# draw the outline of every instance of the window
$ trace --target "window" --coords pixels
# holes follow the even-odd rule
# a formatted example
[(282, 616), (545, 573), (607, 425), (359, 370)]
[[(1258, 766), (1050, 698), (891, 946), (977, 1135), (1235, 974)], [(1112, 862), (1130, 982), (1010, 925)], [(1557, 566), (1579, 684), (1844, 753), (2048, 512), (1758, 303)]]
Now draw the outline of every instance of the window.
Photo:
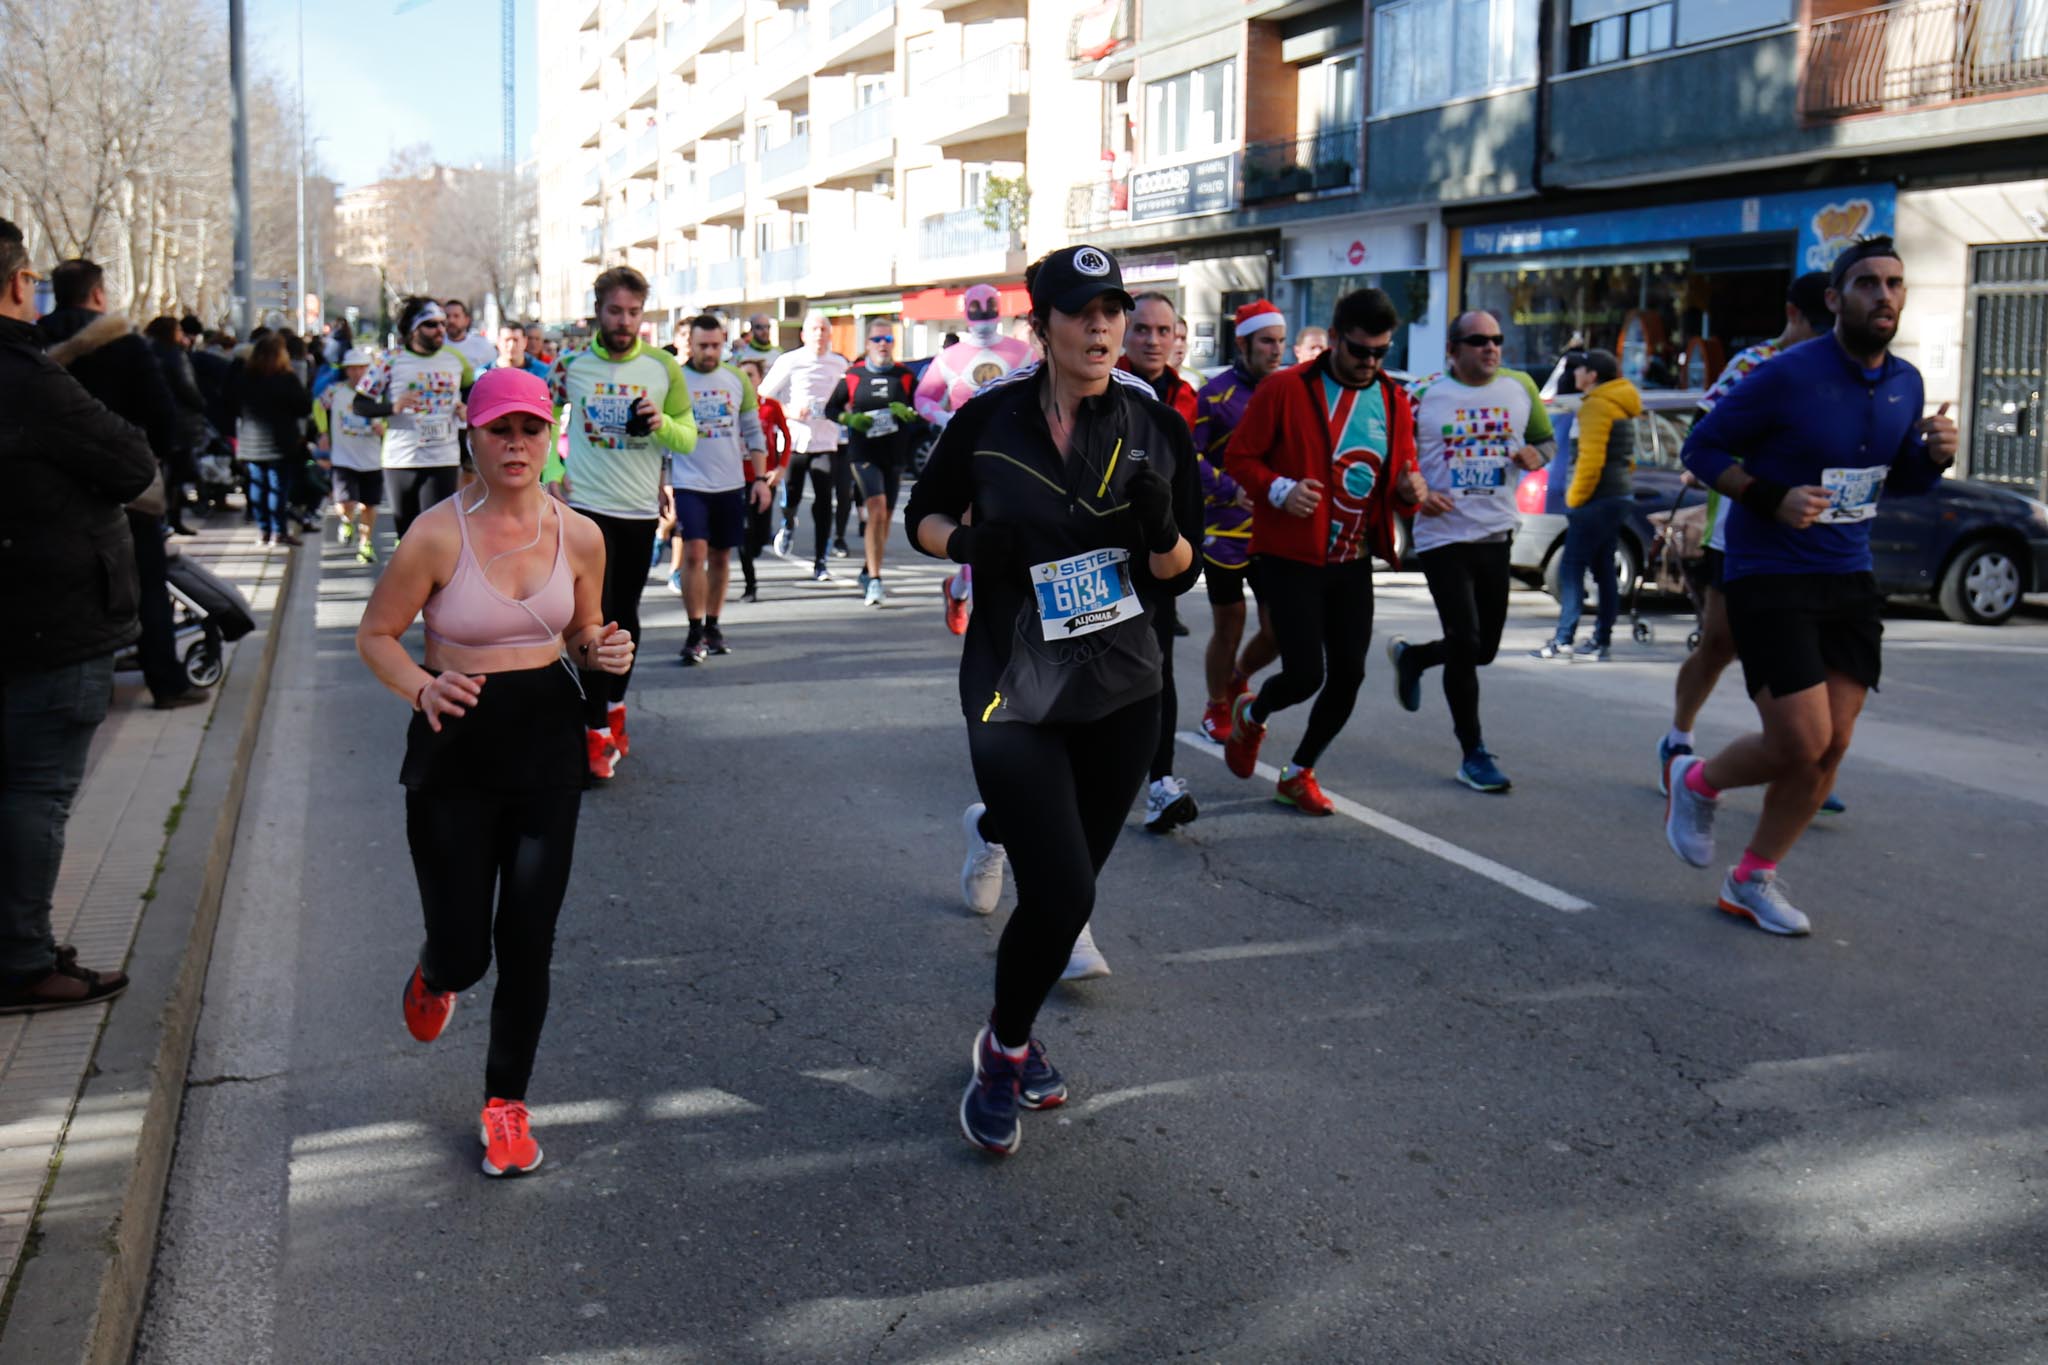
[(1306, 133), (1321, 129), (1359, 124), (1363, 119), (1362, 86), (1359, 53), (1353, 51), (1300, 67), (1298, 98), (1301, 130)]
[(1538, 0), (1396, 0), (1373, 11), (1374, 60), (1373, 113), (1379, 115), (1414, 109), (1533, 81), (1536, 77)]
[(808, 243), (808, 214), (792, 214), (790, 220), (789, 241), (792, 246)]
[(755, 126), (754, 146), (754, 158), (757, 162), (773, 144), (773, 124), (768, 121), (762, 121)]
[(1589, 23), (1576, 24), (1571, 30), (1570, 67), (1575, 70), (1644, 56), (1670, 48), (1674, 41), (1676, 4), (1668, 2), (1604, 17)]
[(1233, 58), (1146, 85), (1144, 133), (1147, 159), (1155, 162), (1232, 145), (1236, 139), (1236, 64)]
[(791, 139), (806, 137), (808, 135), (810, 123), (808, 112), (791, 115)]
[(757, 258), (764, 257), (774, 249), (774, 221), (770, 218), (762, 218), (755, 222), (755, 254)]
[(984, 201), (993, 167), (985, 163), (963, 165), (963, 191), (962, 206), (969, 208), (979, 208)]

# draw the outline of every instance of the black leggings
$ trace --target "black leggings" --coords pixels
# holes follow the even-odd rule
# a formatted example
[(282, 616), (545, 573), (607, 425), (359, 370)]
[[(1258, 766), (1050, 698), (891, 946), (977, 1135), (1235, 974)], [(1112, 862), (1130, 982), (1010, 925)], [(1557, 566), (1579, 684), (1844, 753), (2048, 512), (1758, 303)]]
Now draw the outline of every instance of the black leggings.
[(783, 524), (793, 535), (798, 513), (803, 499), (804, 485), (808, 478), (813, 494), (814, 560), (823, 560), (827, 554), (833, 492), (833, 475), (830, 451), (815, 454), (793, 453), (783, 483), (784, 497)]
[(394, 517), (395, 532), (401, 539), (419, 515), (454, 494), (458, 487), (459, 471), (458, 466), (435, 466), (422, 468), (408, 467), (388, 468), (384, 471)]
[(757, 589), (755, 562), (769, 540), (772, 510), (756, 510), (751, 489), (748, 489), (744, 528), (739, 553), (745, 590), (751, 593)]
[(1150, 780), (1157, 781), (1172, 773), (1176, 744), (1177, 702), (1173, 669), (1176, 615), (1174, 600), (1170, 597), (1152, 605), (1152, 622), (1162, 662), (1162, 688), (1159, 694), (1159, 726), (1149, 772)]
[[(638, 610), (648, 575), (657, 522), (652, 518), (640, 519), (620, 518), (587, 511), (583, 514), (597, 524), (604, 538), (606, 555), (602, 600), (603, 619), (631, 633), (637, 650), (645, 650)], [(587, 730), (607, 729), (609, 703), (624, 701), (631, 676), (631, 668), (623, 675), (585, 670), (582, 675), (585, 698), (584, 721)]]
[(1253, 719), (1263, 725), (1273, 713), (1315, 697), (1303, 735), (1291, 761), (1296, 767), (1311, 768), (1350, 718), (1364, 677), (1374, 615), (1372, 562), (1369, 558), (1318, 567), (1269, 555), (1252, 559), (1249, 574), (1260, 603), (1266, 609), (1279, 650), (1283, 670), (1261, 686), (1250, 707)]
[(842, 448), (833, 462), (832, 485), (836, 499), (835, 526), (835, 541), (845, 543), (848, 521), (856, 500), (854, 472), (846, 451)]
[(1459, 742), (1467, 754), (1482, 746), (1477, 669), (1495, 659), (1508, 611), (1510, 544), (1504, 540), (1451, 544), (1417, 554), (1445, 633), (1441, 640), (1411, 647), (1404, 657), (1404, 667), (1420, 672), (1438, 664), (1443, 667), (1443, 688)]
[(495, 954), (498, 967), (485, 1076), (485, 1098), (524, 1100), (549, 1002), (549, 980), (556, 925), (570, 874), (581, 792), (574, 788), (505, 794), (484, 790), (442, 789), (407, 793), (407, 831), (427, 933), (419, 960), (425, 983), (435, 991), (463, 991), (481, 981)]
[(987, 825), (1002, 834), (1017, 890), (1017, 905), (999, 942), (992, 1021), (996, 1038), (1006, 1047), (1024, 1046), (1043, 1001), (1064, 970), (1079, 935), (1093, 913), (1096, 879), (1120, 834), (1138, 791), (1158, 730), (1158, 699), (1149, 696), (1096, 721), (1073, 726), (1035, 726), (1012, 722), (989, 723), (969, 716), (968, 739), (976, 782), (990, 815)]

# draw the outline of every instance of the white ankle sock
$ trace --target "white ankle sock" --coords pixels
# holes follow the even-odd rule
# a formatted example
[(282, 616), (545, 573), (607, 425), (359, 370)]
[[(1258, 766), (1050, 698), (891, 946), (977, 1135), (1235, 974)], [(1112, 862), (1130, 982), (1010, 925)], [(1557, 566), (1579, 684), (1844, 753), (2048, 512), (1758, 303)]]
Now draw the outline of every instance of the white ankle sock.
[(1694, 745), (1694, 733), (1688, 730), (1682, 731), (1674, 727), (1667, 733), (1666, 744), (1674, 746), (1683, 745), (1689, 748)]

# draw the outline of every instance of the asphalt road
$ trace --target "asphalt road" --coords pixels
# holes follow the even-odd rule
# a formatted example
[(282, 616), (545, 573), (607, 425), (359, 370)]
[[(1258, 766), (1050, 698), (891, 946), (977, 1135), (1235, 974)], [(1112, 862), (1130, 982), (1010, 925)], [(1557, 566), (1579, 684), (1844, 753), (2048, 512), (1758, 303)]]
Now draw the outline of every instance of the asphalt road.
[[(1814, 937), (1779, 941), (1714, 912), (1715, 872), (1686, 869), (1662, 845), (1653, 764), (1684, 624), (1595, 668), (1527, 660), (1554, 608), (1518, 591), (1505, 658), (1484, 675), (1490, 742), (1517, 787), (1504, 799), (1464, 791), (1441, 697), (1401, 713), (1376, 646), (1359, 713), (1318, 771), (1350, 813), (1309, 820), (1191, 744), (1181, 766), (1203, 806), (1198, 824), (1164, 839), (1131, 826), (1106, 872), (1094, 932), (1116, 975), (1054, 993), (1039, 1029), (1074, 1090), (1065, 1110), (1030, 1117), (1020, 1154), (1001, 1162), (965, 1145), (953, 1117), (1005, 913), (983, 921), (958, 902), (959, 811), (973, 797), (933, 565), (908, 564), (879, 611), (773, 563), (764, 604), (727, 611), (735, 654), (693, 671), (676, 666), (680, 605), (657, 586), (633, 701), (634, 754), (610, 788), (588, 795), (532, 1103), (548, 1162), (530, 1179), (493, 1183), (476, 1170), (489, 979), (431, 1048), (406, 1037), (397, 1004), (420, 933), (396, 779), (407, 713), (356, 662), (350, 637), (370, 579), (330, 546), (293, 603), (217, 946), (140, 1358), (151, 1365), (408, 1359), (588, 1362), (2038, 1360), (2048, 1356), (2048, 1104), (2043, 1101), (2043, 814), (2048, 805), (2048, 611), (1987, 631), (1905, 608), (1891, 619), (1886, 680), (1842, 773), (1849, 813), (1817, 828), (1784, 869)], [(1382, 575), (1379, 635), (1433, 633), (1419, 576)], [(1182, 725), (1193, 727), (1207, 607), (1184, 598)], [(1734, 734), (1747, 711), (1731, 680), (1702, 723), (1703, 739)], [(1756, 797), (1739, 794), (1723, 823), (1731, 863)], [(1282, 715), (1268, 753), (1283, 760), (1301, 720)]]

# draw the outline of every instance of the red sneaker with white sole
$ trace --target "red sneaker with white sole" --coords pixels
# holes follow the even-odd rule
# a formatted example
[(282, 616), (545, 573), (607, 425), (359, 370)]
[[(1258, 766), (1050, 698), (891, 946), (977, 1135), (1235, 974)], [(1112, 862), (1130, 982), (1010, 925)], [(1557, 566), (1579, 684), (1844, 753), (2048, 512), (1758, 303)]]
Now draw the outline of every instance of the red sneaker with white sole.
[(950, 575), (942, 581), (941, 587), (945, 610), (945, 621), (948, 631), (955, 635), (963, 635), (967, 627), (969, 616), (969, 600), (955, 597), (953, 590), (954, 577)]
[(617, 754), (617, 759), (622, 759), (630, 755), (630, 740), (626, 727), (626, 708), (621, 705), (608, 709), (608, 724), (611, 743)]
[(418, 1042), (427, 1043), (435, 1041), (444, 1031), (457, 1003), (457, 993), (435, 991), (425, 985), (421, 968), (416, 964), (404, 990), (402, 999), (404, 1019), (409, 1032)]
[(1250, 710), (1255, 697), (1248, 693), (1239, 696), (1233, 701), (1230, 715), (1231, 731), (1224, 745), (1226, 766), (1238, 778), (1249, 778), (1254, 774), (1260, 748), (1267, 728), (1251, 719)]
[(1200, 730), (1205, 737), (1218, 744), (1225, 744), (1231, 732), (1231, 701), (1207, 702), (1200, 723)]
[(608, 730), (586, 730), (587, 756), (589, 773), (594, 780), (610, 780), (615, 774), (618, 754)]
[(1309, 815), (1326, 816), (1334, 813), (1334, 805), (1322, 791), (1312, 769), (1304, 769), (1290, 777), (1282, 777), (1277, 784), (1275, 800), (1280, 803), (1294, 806)]
[(481, 1168), (486, 1175), (496, 1177), (524, 1174), (538, 1168), (542, 1161), (542, 1149), (530, 1133), (528, 1109), (523, 1101), (510, 1101), (493, 1098), (488, 1101), (482, 1112), (480, 1124), (480, 1137), (486, 1149)]

